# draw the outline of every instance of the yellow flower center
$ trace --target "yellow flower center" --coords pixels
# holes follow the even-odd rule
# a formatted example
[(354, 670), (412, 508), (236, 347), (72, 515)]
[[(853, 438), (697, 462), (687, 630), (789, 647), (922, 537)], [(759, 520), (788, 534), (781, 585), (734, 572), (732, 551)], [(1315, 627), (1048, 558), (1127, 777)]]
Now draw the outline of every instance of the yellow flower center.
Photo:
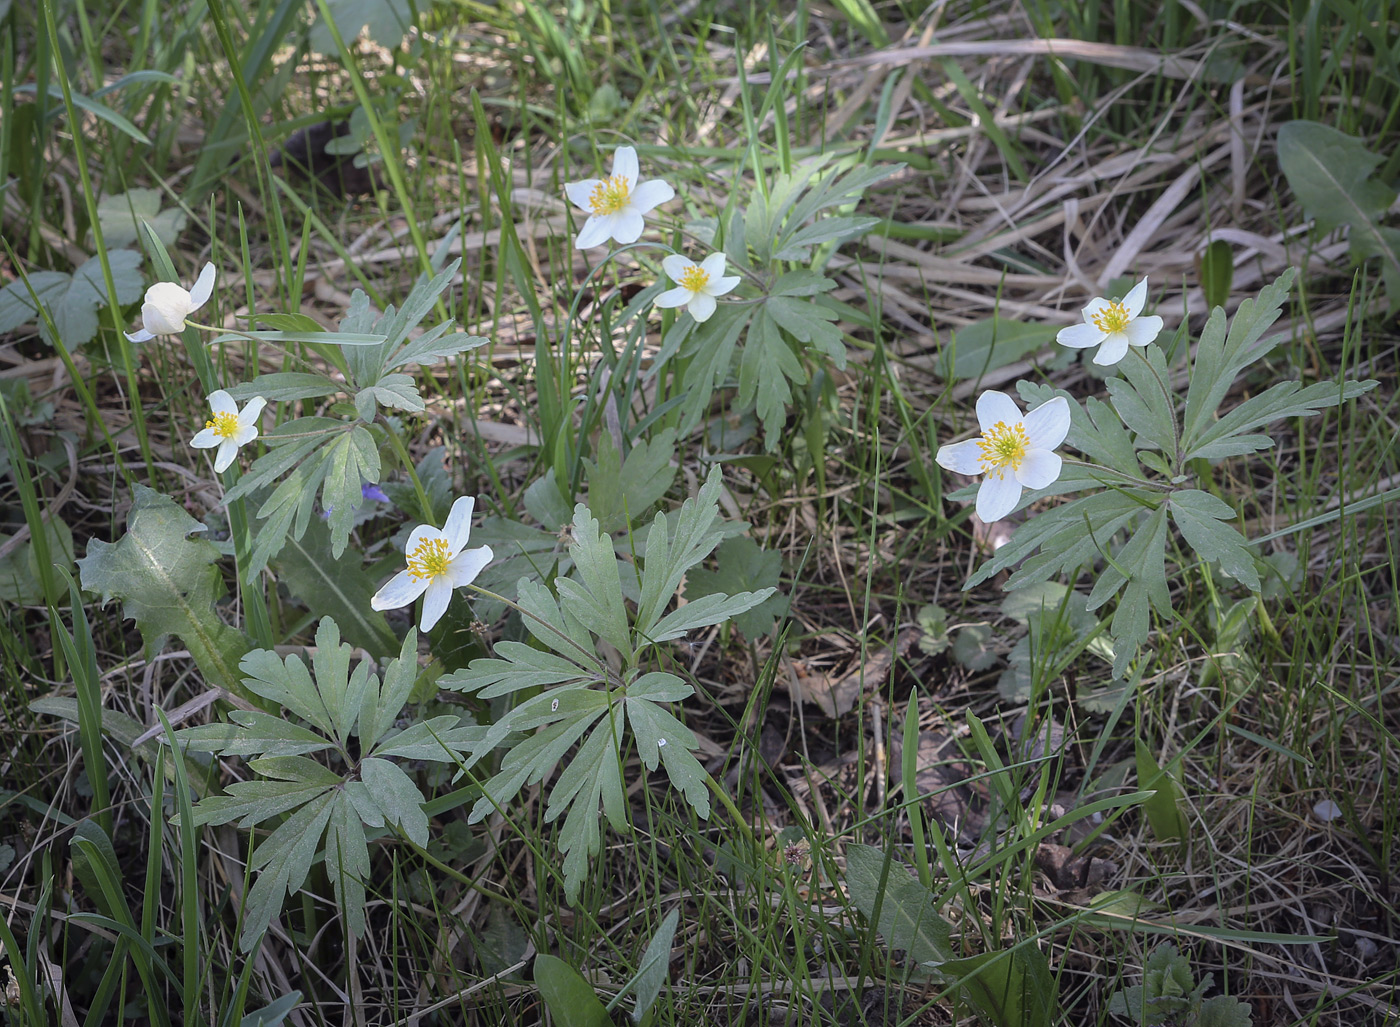
[(1092, 315), (1091, 319), (1096, 328), (1105, 333), (1110, 334), (1121, 332), (1125, 330), (1132, 319), (1121, 302), (1113, 301)]
[(448, 542), (443, 538), (423, 540), (407, 558), (407, 569), (411, 577), (419, 580), (426, 579), (430, 580), (447, 573), (451, 563), (451, 556)]
[(239, 428), (237, 415), (233, 413), (222, 412), (213, 414), (212, 419), (206, 421), (205, 427), (213, 429), (216, 436), (223, 439), (232, 439), (237, 435)]
[(607, 215), (616, 213), (628, 206), (630, 199), (630, 189), (626, 178), (621, 175), (614, 175), (609, 178), (601, 181), (594, 187), (589, 198), (589, 207), (594, 215)]
[(680, 286), (693, 293), (698, 293), (709, 284), (710, 276), (700, 265), (692, 265), (681, 274), (678, 280)]
[(1024, 460), (1030, 447), (1030, 440), (1021, 422), (1009, 425), (1004, 422), (999, 422), (986, 432), (978, 442), (984, 472), (990, 475), (1003, 476), (1007, 468), (1018, 469)]

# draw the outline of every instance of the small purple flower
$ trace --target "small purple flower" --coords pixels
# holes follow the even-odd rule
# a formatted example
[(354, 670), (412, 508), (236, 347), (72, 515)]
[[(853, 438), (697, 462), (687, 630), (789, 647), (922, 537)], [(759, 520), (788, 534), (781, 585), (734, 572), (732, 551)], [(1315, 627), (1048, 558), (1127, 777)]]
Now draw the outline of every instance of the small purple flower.
[[(370, 501), (380, 503), (392, 503), (391, 499), (378, 484), (362, 483), (361, 489), (363, 501)], [(320, 514), (322, 520), (328, 519), (334, 506), (326, 506)]]

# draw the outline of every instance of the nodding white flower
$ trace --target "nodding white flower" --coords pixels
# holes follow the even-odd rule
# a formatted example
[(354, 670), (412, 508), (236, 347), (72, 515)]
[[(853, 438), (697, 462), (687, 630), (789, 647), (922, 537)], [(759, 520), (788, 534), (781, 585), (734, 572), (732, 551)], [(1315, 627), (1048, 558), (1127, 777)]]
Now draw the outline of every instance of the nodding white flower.
[(1019, 407), (1007, 394), (988, 390), (980, 396), (975, 406), (982, 437), (940, 447), (935, 460), (943, 468), (965, 474), (986, 474), (977, 494), (976, 508), (979, 518), (986, 523), (995, 522), (1011, 512), (1019, 501), (1022, 488), (1041, 489), (1053, 483), (1061, 474), (1062, 458), (1052, 451), (1064, 441), (1071, 423), (1068, 403), (1064, 397), (1056, 397), (1022, 416)]
[(418, 525), (410, 535), (406, 546), (407, 568), (394, 576), (370, 600), (371, 609), (379, 611), (411, 605), (420, 595), (425, 596), (420, 623), (423, 632), (430, 631), (446, 610), (454, 589), (471, 583), (493, 558), (493, 552), (488, 545), (465, 551), (469, 537), (474, 497), (462, 497), (455, 500), (442, 531), (430, 525)]
[(1104, 366), (1116, 365), (1128, 351), (1129, 346), (1145, 347), (1155, 339), (1164, 326), (1163, 318), (1156, 315), (1139, 317), (1147, 297), (1147, 278), (1143, 278), (1121, 301), (1112, 301), (1099, 297), (1094, 298), (1083, 310), (1084, 323), (1064, 328), (1057, 333), (1057, 341), (1067, 347), (1080, 349), (1101, 346), (1092, 363)]
[(723, 276), (726, 260), (723, 252), (716, 252), (698, 264), (676, 253), (663, 258), (662, 265), (667, 276), (677, 283), (677, 287), (662, 293), (654, 301), (656, 306), (666, 308), (685, 306), (696, 322), (705, 322), (717, 310), (716, 298), (732, 291), (741, 281), (740, 276)]
[(239, 448), (255, 439), (259, 433), (257, 421), (267, 401), (261, 396), (251, 398), (240, 413), (228, 391), (216, 390), (208, 398), (212, 411), (212, 417), (205, 422), (205, 427), (191, 439), (190, 445), (199, 449), (218, 447), (214, 462), (215, 473), (221, 473), (230, 466)]
[(177, 334), (184, 330), (188, 316), (211, 297), (216, 271), (212, 262), (205, 265), (193, 287), (188, 292), (175, 282), (158, 282), (146, 290), (142, 311), (143, 328), (135, 333), (124, 333), (131, 342), (145, 342), (158, 335)]
[(620, 244), (630, 244), (639, 238), (644, 228), (644, 215), (675, 196), (671, 185), (659, 179), (638, 183), (639, 167), (635, 149), (624, 145), (615, 151), (611, 176), (606, 179), (589, 179), (565, 184), (565, 191), (571, 202), (590, 214), (576, 237), (575, 248), (584, 249), (604, 244), (610, 239)]

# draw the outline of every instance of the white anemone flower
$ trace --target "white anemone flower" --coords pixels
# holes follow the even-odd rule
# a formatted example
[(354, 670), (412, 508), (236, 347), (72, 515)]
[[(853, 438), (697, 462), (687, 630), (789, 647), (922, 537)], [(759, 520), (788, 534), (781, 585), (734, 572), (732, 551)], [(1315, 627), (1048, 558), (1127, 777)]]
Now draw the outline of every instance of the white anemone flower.
[(1130, 346), (1145, 347), (1154, 340), (1163, 329), (1163, 319), (1156, 315), (1140, 317), (1147, 295), (1147, 279), (1143, 278), (1121, 301), (1112, 301), (1099, 297), (1094, 298), (1083, 310), (1084, 323), (1064, 328), (1057, 333), (1057, 341), (1067, 347), (1080, 349), (1100, 346), (1092, 362), (1102, 366), (1115, 365), (1126, 355)]
[(656, 298), (654, 305), (665, 308), (685, 306), (696, 322), (703, 322), (713, 315), (717, 307), (716, 298), (731, 292), (741, 281), (740, 276), (723, 276), (726, 260), (722, 252), (716, 252), (698, 264), (679, 254), (668, 255), (661, 263), (667, 276), (677, 283), (677, 287), (664, 292)]
[(212, 393), (208, 398), (212, 411), (212, 417), (205, 422), (205, 427), (191, 439), (190, 445), (197, 449), (218, 448), (214, 462), (215, 473), (221, 473), (231, 465), (239, 448), (254, 440), (259, 435), (258, 420), (267, 400), (259, 396), (251, 398), (241, 412), (228, 392), (221, 389)]
[(145, 342), (159, 335), (178, 334), (184, 330), (188, 316), (207, 302), (212, 293), (216, 271), (211, 261), (205, 265), (193, 287), (188, 292), (175, 282), (158, 282), (146, 290), (142, 311), (143, 328), (135, 333), (125, 333), (131, 342)]
[(982, 437), (940, 447), (936, 457), (938, 465), (961, 474), (986, 474), (977, 494), (976, 511), (982, 521), (992, 523), (1009, 514), (1020, 500), (1022, 488), (1039, 489), (1047, 487), (1060, 476), (1063, 458), (1052, 451), (1064, 441), (1071, 423), (1068, 403), (1064, 397), (1056, 397), (1023, 415), (1010, 396), (998, 391), (987, 391), (980, 396), (975, 406)]
[(442, 531), (430, 525), (418, 525), (410, 535), (406, 546), (407, 568), (394, 576), (370, 600), (371, 609), (380, 611), (408, 606), (424, 595), (420, 626), (422, 631), (429, 632), (443, 615), (456, 588), (470, 584), (493, 559), (493, 551), (488, 545), (466, 550), (475, 499), (471, 497), (460, 497), (454, 502)]
[(590, 215), (576, 237), (575, 248), (585, 249), (604, 244), (610, 239), (620, 244), (630, 244), (639, 238), (644, 228), (644, 216), (659, 205), (673, 199), (675, 192), (671, 185), (657, 178), (639, 183), (639, 167), (635, 149), (625, 145), (615, 151), (611, 176), (606, 179), (589, 179), (565, 184), (565, 193), (572, 202)]

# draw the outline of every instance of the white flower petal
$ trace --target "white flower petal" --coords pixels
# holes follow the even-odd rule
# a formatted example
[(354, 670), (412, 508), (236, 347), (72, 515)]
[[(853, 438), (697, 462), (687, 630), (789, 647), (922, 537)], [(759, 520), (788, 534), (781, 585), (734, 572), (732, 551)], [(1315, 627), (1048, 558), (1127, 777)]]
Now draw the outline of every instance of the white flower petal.
[(617, 242), (624, 245), (632, 243), (639, 239), (645, 227), (645, 223), (641, 214), (635, 209), (630, 207), (616, 213), (612, 227), (612, 238)]
[(1080, 349), (1093, 347), (1100, 344), (1106, 336), (1104, 332), (1092, 324), (1086, 322), (1064, 328), (1057, 333), (1056, 340), (1063, 346)]
[(1145, 305), (1147, 294), (1147, 279), (1146, 277), (1131, 289), (1121, 302), (1130, 319), (1136, 318), (1141, 312)]
[(177, 334), (183, 331), (186, 317), (191, 312), (190, 294), (174, 282), (160, 282), (153, 285), (147, 290), (142, 309), (143, 327), (157, 335)]
[(1126, 333), (1116, 332), (1107, 336), (1103, 344), (1094, 357), (1092, 363), (1102, 366), (1111, 366), (1117, 364), (1128, 351), (1130, 341)]
[(370, 600), (371, 609), (378, 611), (400, 608), (412, 604), (429, 587), (426, 579), (416, 578), (407, 570), (403, 570), (390, 579)]
[(656, 207), (674, 198), (675, 194), (673, 187), (664, 181), (657, 179), (653, 179), (636, 186), (631, 195), (631, 206), (641, 214), (649, 213)]
[(1082, 310), (1082, 315), (1085, 321), (1091, 323), (1096, 315), (1111, 307), (1111, 301), (1101, 297), (1094, 297)]
[(449, 552), (455, 555), (465, 548), (470, 536), (471, 522), (475, 501), (474, 497), (464, 496), (454, 501), (442, 532), (449, 545)]
[(568, 199), (578, 207), (591, 213), (591, 208), (589, 203), (593, 190), (599, 185), (601, 180), (594, 178), (575, 182), (565, 183), (564, 189)]
[(192, 447), (201, 449), (210, 448), (220, 444), (221, 439), (215, 432), (213, 428), (206, 427), (198, 432), (189, 442)]
[(628, 146), (617, 147), (614, 155), (612, 169), (612, 176), (622, 175), (628, 184), (629, 192), (635, 188), (639, 175), (639, 166), (635, 148)]
[(977, 400), (976, 409), (980, 430), (985, 433), (999, 423), (1004, 423), (1009, 426), (1019, 423), (1022, 417), (1021, 411), (1007, 394), (992, 389), (982, 393)]
[(980, 519), (989, 524), (999, 520), (1012, 512), (1020, 498), (1022, 486), (1014, 477), (1008, 474), (991, 474), (984, 479), (978, 491), (976, 502), (976, 510)]
[(156, 337), (154, 334), (145, 328), (143, 328), (134, 333), (124, 333), (130, 342), (137, 343), (148, 341)]
[(464, 551), (453, 560), (450, 569), (451, 582), (454, 588), (469, 585), (494, 558), (494, 553), (488, 545)]
[(676, 287), (660, 294), (653, 302), (656, 307), (669, 308), (679, 307), (689, 303), (695, 294), (685, 287)]
[(259, 427), (255, 424), (240, 425), (238, 430), (232, 438), (234, 444), (238, 447), (244, 446), (251, 442), (259, 436)]
[(231, 414), (236, 417), (238, 413), (237, 405), (229, 393), (223, 389), (216, 390), (208, 396), (208, 403), (215, 414)]
[(245, 406), (238, 416), (240, 425), (256, 424), (267, 402), (266, 398), (259, 396), (254, 396)]
[(1022, 422), (1032, 449), (1054, 450), (1063, 442), (1071, 425), (1071, 418), (1068, 401), (1063, 396), (1057, 396), (1027, 413)]
[(222, 473), (231, 465), (237, 453), (238, 445), (233, 439), (222, 439), (216, 454), (213, 468), (216, 473)]
[(732, 291), (742, 281), (741, 276), (727, 276), (714, 279), (705, 289), (708, 294), (716, 297), (725, 295)]
[(726, 256), (722, 251), (713, 253), (702, 261), (700, 266), (710, 280), (719, 279), (723, 274), (726, 264)]
[(670, 254), (662, 259), (662, 267), (667, 277), (674, 281), (679, 281), (684, 273), (696, 266), (694, 262), (681, 254)]
[(604, 244), (612, 237), (614, 222), (616, 215), (593, 215), (587, 219), (575, 238), (575, 248), (582, 249), (592, 248)]
[(1057, 454), (1046, 449), (1031, 449), (1026, 454), (1022, 462), (1015, 472), (1015, 476), (1021, 485), (1030, 489), (1041, 489), (1047, 487), (1059, 478), (1062, 468), (1062, 458)]
[(446, 540), (443, 532), (431, 525), (422, 524), (416, 527), (411, 533), (405, 547), (406, 555), (411, 556), (424, 541)]
[(939, 466), (954, 472), (970, 475), (979, 474), (983, 472), (979, 439), (970, 439), (962, 442), (945, 445), (938, 450), (935, 459)]
[(189, 292), (190, 312), (204, 305), (212, 294), (216, 273), (215, 265), (210, 261), (204, 267), (196, 282)]
[(1146, 346), (1156, 339), (1164, 327), (1163, 319), (1155, 314), (1145, 317), (1139, 318), (1129, 323), (1125, 330), (1130, 345), (1137, 346)]
[(693, 298), (689, 303), (687, 309), (696, 322), (702, 323), (710, 318), (715, 312), (717, 306), (716, 299), (704, 292), (695, 293)]
[(448, 576), (440, 576), (432, 579), (425, 591), (420, 626), (423, 632), (429, 632), (440, 619), (447, 609), (453, 593), (453, 586)]

